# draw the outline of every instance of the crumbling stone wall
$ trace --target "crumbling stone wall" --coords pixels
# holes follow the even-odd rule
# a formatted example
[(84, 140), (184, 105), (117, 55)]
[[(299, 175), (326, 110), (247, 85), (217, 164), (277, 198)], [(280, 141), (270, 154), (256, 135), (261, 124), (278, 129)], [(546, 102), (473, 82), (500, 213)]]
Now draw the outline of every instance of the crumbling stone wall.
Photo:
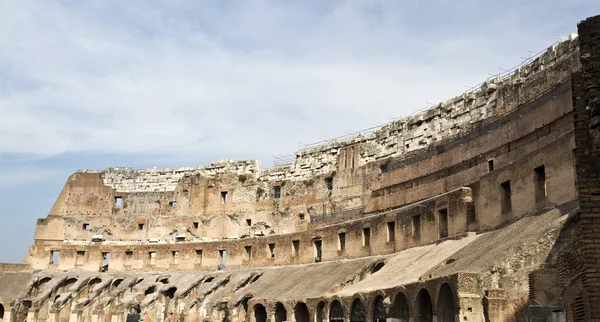
[(573, 315), (576, 320), (600, 321), (600, 243), (598, 237), (598, 232), (600, 228), (600, 169), (600, 30), (600, 15), (585, 20), (578, 25), (578, 30), (581, 37), (581, 61), (582, 65), (581, 82), (576, 99), (576, 110), (575, 117), (576, 137), (577, 174), (579, 198), (581, 206), (581, 217), (580, 230), (582, 262), (581, 277), (583, 287), (582, 294), (578, 294), (582, 303), (568, 303), (574, 310)]

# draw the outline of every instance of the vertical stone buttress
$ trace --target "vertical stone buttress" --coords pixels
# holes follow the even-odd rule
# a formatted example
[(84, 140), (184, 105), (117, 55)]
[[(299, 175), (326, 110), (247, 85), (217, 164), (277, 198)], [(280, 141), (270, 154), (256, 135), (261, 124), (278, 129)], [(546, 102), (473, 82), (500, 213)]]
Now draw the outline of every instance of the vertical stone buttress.
[(574, 90), (575, 102), (575, 123), (577, 186), (581, 208), (581, 215), (580, 228), (582, 261), (581, 276), (583, 284), (583, 300), (585, 311), (585, 321), (600, 321), (600, 16), (594, 16), (579, 23), (578, 28), (580, 47), (580, 58), (582, 66), (581, 78), (574, 76), (575, 86)]

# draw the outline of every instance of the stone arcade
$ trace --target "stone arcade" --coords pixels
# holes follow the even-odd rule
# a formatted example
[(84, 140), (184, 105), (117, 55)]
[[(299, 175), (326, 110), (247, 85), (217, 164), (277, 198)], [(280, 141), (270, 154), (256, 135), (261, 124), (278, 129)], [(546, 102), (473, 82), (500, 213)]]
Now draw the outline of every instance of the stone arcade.
[(101, 171), (79, 170), (70, 177), (46, 218), (38, 220), (33, 244), (23, 264), (0, 264), (0, 319), (7, 321), (113, 321), (441, 321), (600, 321), (600, 15), (579, 23), (579, 35), (558, 43), (507, 76), (488, 81), (477, 90), (452, 98), (418, 115), (397, 120), (349, 140), (337, 140), (297, 152), (295, 162), (262, 169), (257, 161), (218, 161), (206, 166), (172, 169), (149, 169), (113, 168)]

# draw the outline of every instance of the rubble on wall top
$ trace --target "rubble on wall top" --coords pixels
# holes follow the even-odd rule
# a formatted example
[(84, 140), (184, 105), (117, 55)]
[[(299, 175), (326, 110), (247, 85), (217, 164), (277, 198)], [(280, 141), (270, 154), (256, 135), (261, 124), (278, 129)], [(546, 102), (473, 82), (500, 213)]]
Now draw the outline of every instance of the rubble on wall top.
[[(305, 180), (318, 175), (324, 175), (338, 170), (338, 159), (345, 148), (360, 142), (359, 149), (345, 151), (346, 157), (355, 151), (359, 156), (352, 156), (353, 160), (358, 160), (357, 166), (372, 162), (406, 155), (424, 149), (437, 142), (466, 133), (477, 123), (502, 114), (506, 108), (514, 108), (510, 101), (502, 97), (502, 88), (513, 88), (525, 83), (529, 79), (552, 66), (557, 62), (570, 58), (578, 48), (578, 39), (576, 35), (571, 35), (568, 40), (557, 42), (543, 51), (531, 56), (515, 67), (492, 76), (483, 82), (459, 95), (410, 115), (394, 119), (383, 125), (356, 132), (330, 140), (301, 146), (294, 155), (276, 157), (273, 167), (261, 170), (259, 160), (233, 161), (229, 159), (218, 160), (208, 165), (195, 167), (173, 168), (154, 168), (138, 170), (127, 167), (110, 168), (102, 171), (94, 170), (78, 170), (78, 173), (101, 173), (105, 184), (123, 192), (134, 191), (173, 191), (181, 178), (186, 175), (197, 174), (210, 177), (220, 173), (249, 174), (266, 181)], [(562, 82), (565, 75), (560, 74)]]
[(382, 125), (369, 128), (332, 139), (317, 142), (300, 146), (295, 156), (300, 156), (343, 146), (357, 143), (371, 139), (383, 132), (400, 128), (407, 124), (412, 124), (425, 121), (439, 115), (440, 110), (444, 110), (450, 108), (457, 102), (474, 100), (479, 96), (488, 94), (498, 89), (499, 85), (512, 84), (515, 82), (522, 82), (528, 77), (544, 69), (545, 65), (551, 63), (561, 56), (570, 53), (574, 48), (578, 46), (578, 38), (577, 34), (570, 34), (567, 40), (560, 41), (522, 61), (519, 65), (492, 76), (481, 83), (472, 87), (462, 94), (424, 109), (419, 110), (410, 115), (392, 119), (389, 123)]

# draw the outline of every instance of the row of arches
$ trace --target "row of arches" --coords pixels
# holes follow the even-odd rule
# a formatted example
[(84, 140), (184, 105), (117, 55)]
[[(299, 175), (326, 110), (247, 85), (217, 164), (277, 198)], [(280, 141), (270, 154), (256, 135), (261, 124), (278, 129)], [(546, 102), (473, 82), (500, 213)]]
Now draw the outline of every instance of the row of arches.
[[(412, 316), (414, 322), (433, 322), (434, 314), (432, 298), (426, 289), (422, 288), (417, 294), (414, 305), (410, 306), (409, 301), (405, 294), (401, 292), (394, 297), (393, 302), (381, 295), (377, 295), (372, 302), (371, 312), (372, 322), (383, 322), (390, 318), (403, 322), (408, 322)], [(316, 322), (337, 321), (366, 322), (369, 316), (365, 303), (359, 298), (353, 298), (348, 312), (337, 298), (330, 302), (327, 308), (325, 301), (318, 302), (314, 313)], [(436, 315), (438, 322), (454, 322), (456, 318), (457, 307), (454, 295), (450, 286), (445, 282), (441, 287), (438, 295)], [(293, 314), (295, 322), (309, 322), (310, 318), (309, 309), (305, 303), (299, 302), (295, 305)], [(258, 303), (253, 306), (252, 322), (267, 322), (267, 310), (263, 304)], [(286, 308), (282, 303), (276, 302), (274, 316), (276, 322), (290, 321)]]

